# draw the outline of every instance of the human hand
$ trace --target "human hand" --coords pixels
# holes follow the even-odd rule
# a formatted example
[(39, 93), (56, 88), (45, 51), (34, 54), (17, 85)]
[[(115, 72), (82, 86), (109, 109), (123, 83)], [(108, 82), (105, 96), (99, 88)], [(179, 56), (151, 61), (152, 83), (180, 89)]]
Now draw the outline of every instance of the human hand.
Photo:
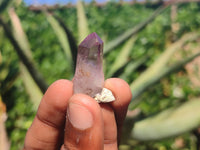
[(94, 99), (89, 96), (82, 94), (77, 94), (73, 95), (73, 82), (66, 80), (59, 80), (53, 83), (48, 89), (44, 95), (39, 106), (36, 116), (31, 126), (27, 132), (24, 146), (24, 150), (93, 150), (118, 150), (118, 143), (120, 136), (120, 134), (130, 100), (132, 95), (129, 87), (127, 83), (120, 79), (116, 78), (112, 78), (105, 81), (104, 87), (111, 90), (116, 99), (114, 102), (108, 103), (102, 103), (98, 104)]

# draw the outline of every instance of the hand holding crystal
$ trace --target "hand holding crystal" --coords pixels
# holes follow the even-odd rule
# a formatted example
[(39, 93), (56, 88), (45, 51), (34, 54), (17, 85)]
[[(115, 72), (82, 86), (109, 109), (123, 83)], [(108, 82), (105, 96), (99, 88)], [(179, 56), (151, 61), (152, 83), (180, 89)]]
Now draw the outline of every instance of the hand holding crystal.
[(119, 142), (122, 127), (130, 100), (132, 95), (128, 84), (123, 80), (116, 78), (107, 79), (104, 83), (104, 76), (102, 67), (103, 57), (103, 43), (96, 33), (91, 33), (79, 46), (77, 60), (76, 70), (73, 82), (68, 80), (59, 80), (53, 83), (48, 89), (44, 95), (40, 104), (35, 118), (31, 126), (26, 135), (24, 147), (24, 150), (102, 150), (117, 150)]
[(124, 81), (120, 79), (116, 78), (112, 78), (105, 81), (104, 87), (108, 89), (112, 92), (116, 99), (115, 101), (108, 103), (98, 103), (91, 97), (87, 95), (83, 94), (77, 94), (73, 95), (73, 83), (68, 80), (59, 80), (53, 83), (48, 89), (43, 97), (38, 110), (35, 118), (33, 122), (26, 135), (24, 147), (24, 150), (93, 150), (117, 150), (119, 140), (123, 122), (125, 118), (128, 106), (131, 99), (131, 92), (128, 84)]

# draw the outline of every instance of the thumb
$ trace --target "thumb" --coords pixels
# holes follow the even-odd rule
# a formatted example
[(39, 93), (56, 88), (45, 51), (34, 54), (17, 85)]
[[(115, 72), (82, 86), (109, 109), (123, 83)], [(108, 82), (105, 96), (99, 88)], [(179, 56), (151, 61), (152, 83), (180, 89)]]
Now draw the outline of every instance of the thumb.
[(103, 150), (104, 135), (103, 126), (103, 120), (101, 110), (99, 104), (92, 98), (86, 95), (82, 94), (77, 94), (73, 96), (72, 96), (68, 103), (66, 119), (65, 131), (64, 144), (62, 147), (62, 150), (95, 150)]

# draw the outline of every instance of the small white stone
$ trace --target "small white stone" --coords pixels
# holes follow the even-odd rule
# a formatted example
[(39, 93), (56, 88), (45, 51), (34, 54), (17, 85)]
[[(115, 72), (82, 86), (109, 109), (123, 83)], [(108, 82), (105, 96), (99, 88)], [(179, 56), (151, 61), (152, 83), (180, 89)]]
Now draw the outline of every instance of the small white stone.
[(106, 88), (103, 88), (101, 94), (99, 94), (99, 93), (95, 95), (94, 99), (99, 103), (101, 102), (104, 103), (111, 102), (115, 100), (115, 98), (112, 93), (111, 91)]

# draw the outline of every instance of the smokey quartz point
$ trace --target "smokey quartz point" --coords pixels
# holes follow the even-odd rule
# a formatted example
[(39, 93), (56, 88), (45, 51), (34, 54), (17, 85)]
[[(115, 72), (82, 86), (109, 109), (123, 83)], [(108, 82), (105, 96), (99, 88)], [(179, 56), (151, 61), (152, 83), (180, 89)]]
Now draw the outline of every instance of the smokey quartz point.
[(73, 86), (74, 94), (79, 93), (87, 94), (88, 95), (92, 97), (94, 97), (99, 93), (102, 91), (104, 83), (103, 63), (103, 42), (100, 38), (96, 33), (92, 33), (85, 38), (79, 46), (78, 48), (77, 61), (76, 66), (75, 75), (73, 79)]

